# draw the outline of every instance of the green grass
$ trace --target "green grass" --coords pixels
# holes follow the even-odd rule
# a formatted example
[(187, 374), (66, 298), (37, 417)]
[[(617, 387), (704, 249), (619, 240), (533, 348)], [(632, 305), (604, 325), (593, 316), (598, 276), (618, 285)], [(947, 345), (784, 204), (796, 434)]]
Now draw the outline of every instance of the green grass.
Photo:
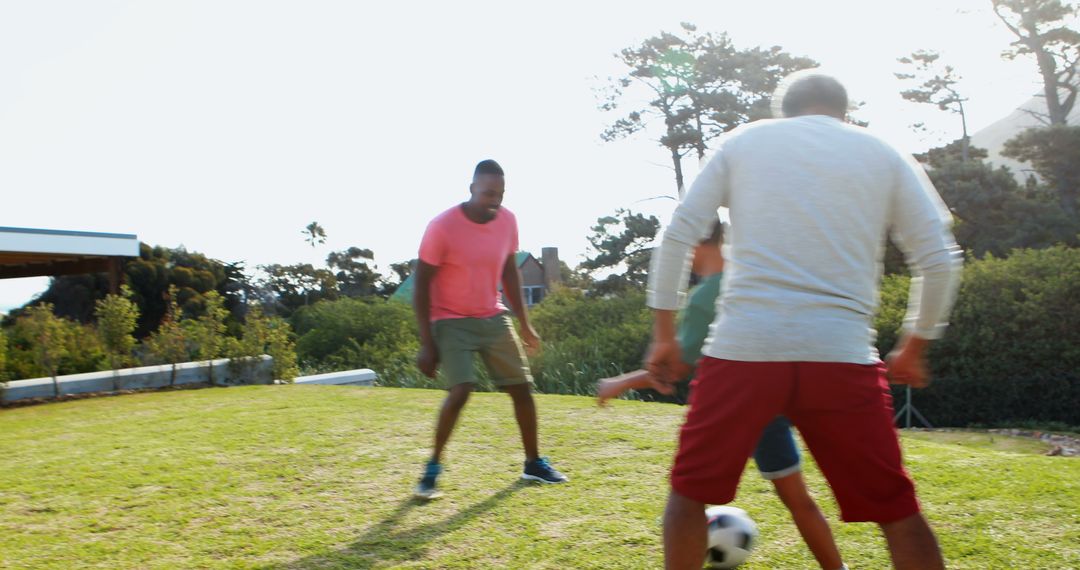
[(978, 449), (1031, 454), (1043, 454), (1050, 450), (1050, 445), (1034, 439), (1007, 436), (977, 431), (927, 431), (915, 430), (904, 434), (910, 439), (950, 444), (967, 449)]
[[(142, 394), (0, 410), (0, 568), (239, 568), (282, 569), (333, 568), (659, 568), (661, 561), (658, 521), (666, 491), (665, 478), (683, 408), (622, 400), (607, 410), (596, 409), (589, 398), (540, 395), (542, 449), (573, 480), (568, 485), (544, 487), (518, 484), (520, 446), (508, 399), (502, 394), (476, 394), (451, 442), (443, 482), (445, 499), (418, 505), (408, 497), (426, 455), (440, 391), (282, 385)], [(938, 531), (951, 568), (1080, 568), (1080, 460), (1030, 454), (1039, 448), (973, 444), (931, 432), (905, 437), (905, 452), (929, 517)], [(748, 470), (736, 502), (757, 520), (763, 537), (748, 569), (813, 568), (813, 562), (769, 485)], [(883, 542), (872, 525), (835, 525), (839, 544), (852, 569), (887, 568)], [(836, 521), (836, 510), (819, 473), (810, 465), (806, 476), (831, 520)]]

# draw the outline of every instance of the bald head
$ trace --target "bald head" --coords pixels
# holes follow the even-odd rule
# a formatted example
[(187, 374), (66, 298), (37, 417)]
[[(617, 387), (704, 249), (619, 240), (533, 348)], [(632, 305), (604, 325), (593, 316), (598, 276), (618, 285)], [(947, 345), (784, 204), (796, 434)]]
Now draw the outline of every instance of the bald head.
[[(788, 117), (816, 114), (832, 116), (841, 119), (845, 119), (848, 108), (848, 96), (845, 88), (837, 79), (818, 70), (811, 69), (800, 71), (790, 75), (782, 81), (773, 96), (774, 113), (779, 116)], [(777, 103), (779, 103), (779, 113), (775, 113)]]

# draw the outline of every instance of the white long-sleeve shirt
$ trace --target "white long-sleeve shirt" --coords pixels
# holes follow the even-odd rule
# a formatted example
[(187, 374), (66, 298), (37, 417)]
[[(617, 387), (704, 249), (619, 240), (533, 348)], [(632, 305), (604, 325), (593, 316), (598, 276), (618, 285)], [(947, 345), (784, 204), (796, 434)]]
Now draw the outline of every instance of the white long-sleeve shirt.
[(726, 266), (718, 312), (702, 353), (716, 358), (744, 361), (807, 361), (870, 364), (878, 361), (872, 319), (877, 306), (884, 245), (888, 233), (903, 252), (914, 274), (905, 326), (913, 335), (934, 340), (943, 334), (959, 282), (962, 254), (951, 235), (951, 216), (919, 163), (866, 130), (827, 116), (815, 115), (786, 119), (759, 121), (739, 128), (726, 135), (674, 214), (652, 259), (647, 302), (654, 309), (677, 310), (685, 294), (692, 248), (709, 233), (720, 206), (729, 208), (731, 227), (725, 241)]

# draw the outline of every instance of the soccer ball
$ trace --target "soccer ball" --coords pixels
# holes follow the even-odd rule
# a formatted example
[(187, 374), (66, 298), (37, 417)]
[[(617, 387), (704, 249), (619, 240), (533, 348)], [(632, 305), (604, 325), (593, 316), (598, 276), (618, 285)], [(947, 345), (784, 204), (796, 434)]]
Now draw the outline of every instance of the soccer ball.
[(758, 533), (756, 525), (743, 509), (727, 506), (715, 506), (707, 509), (705, 513), (707, 518), (708, 540), (707, 563), (709, 568), (728, 569), (737, 567), (747, 559), (755, 544)]

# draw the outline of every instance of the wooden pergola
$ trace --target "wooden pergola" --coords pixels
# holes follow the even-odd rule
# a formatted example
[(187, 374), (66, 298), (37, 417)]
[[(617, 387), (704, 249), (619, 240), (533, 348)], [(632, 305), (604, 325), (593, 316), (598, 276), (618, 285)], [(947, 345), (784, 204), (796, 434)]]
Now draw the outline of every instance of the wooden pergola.
[(139, 256), (139, 242), (136, 235), (5, 227), (0, 227), (0, 279), (94, 273), (108, 273), (111, 290), (118, 292), (121, 283), (123, 263), (126, 259)]

